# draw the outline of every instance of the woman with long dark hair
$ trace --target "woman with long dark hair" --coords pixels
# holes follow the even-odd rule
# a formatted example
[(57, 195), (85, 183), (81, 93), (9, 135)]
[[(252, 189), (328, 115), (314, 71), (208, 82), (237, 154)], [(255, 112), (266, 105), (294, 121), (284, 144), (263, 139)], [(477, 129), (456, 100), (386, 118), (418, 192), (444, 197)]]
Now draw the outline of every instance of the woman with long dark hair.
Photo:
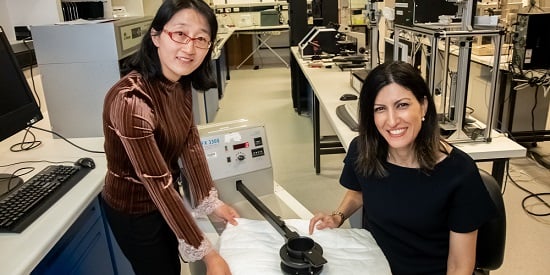
[(364, 227), (370, 231), (387, 258), (393, 274), (474, 274), (477, 233), (478, 228), (495, 215), (495, 207), (486, 189), (473, 159), (459, 149), (450, 145), (440, 136), (435, 105), (429, 89), (418, 71), (408, 63), (398, 61), (379, 65), (369, 73), (361, 90), (359, 102), (359, 135), (351, 142), (344, 161), (344, 166), (340, 179), (341, 185), (348, 189), (338, 209), (330, 215), (319, 213), (310, 220), (310, 230), (338, 227), (353, 213), (361, 207), (364, 214)]
[[(203, 0), (165, 0), (153, 20), (149, 31), (145, 34), (139, 51), (128, 60), (125, 76), (110, 89), (105, 98), (103, 113), (106, 157), (108, 170), (101, 196), (106, 215), (117, 242), (130, 262), (136, 274), (180, 274), (180, 254), (185, 261), (204, 260), (208, 274), (230, 274), (229, 267), (223, 258), (215, 251), (194, 220), (194, 214), (214, 214), (232, 224), (236, 224), (235, 218), (239, 217), (235, 210), (218, 199), (192, 113), (192, 86), (198, 90), (206, 90), (215, 86), (215, 82), (211, 79), (210, 62), (212, 43), (217, 33), (217, 20), (212, 10)], [(178, 181), (187, 181), (190, 201), (184, 200), (178, 191)]]

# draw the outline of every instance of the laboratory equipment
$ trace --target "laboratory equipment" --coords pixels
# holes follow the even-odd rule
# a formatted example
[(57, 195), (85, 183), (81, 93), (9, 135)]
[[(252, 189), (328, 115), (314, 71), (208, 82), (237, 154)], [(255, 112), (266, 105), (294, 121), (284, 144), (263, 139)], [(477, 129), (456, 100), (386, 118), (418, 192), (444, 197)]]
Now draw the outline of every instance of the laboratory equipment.
[(512, 64), (521, 69), (550, 69), (550, 54), (548, 50), (550, 47), (550, 38), (548, 35), (546, 28), (550, 22), (550, 13), (517, 13), (517, 24), (513, 34), (514, 40), (513, 57)]
[(55, 25), (57, 24), (32, 26), (31, 30), (36, 54), (37, 62), (40, 72), (52, 130), (67, 138), (80, 137), (103, 137), (102, 111), (103, 102), (106, 92), (121, 78), (121, 68), (124, 60), (138, 49), (144, 34), (148, 32), (152, 17), (129, 17), (101, 23), (72, 25), (67, 24)]

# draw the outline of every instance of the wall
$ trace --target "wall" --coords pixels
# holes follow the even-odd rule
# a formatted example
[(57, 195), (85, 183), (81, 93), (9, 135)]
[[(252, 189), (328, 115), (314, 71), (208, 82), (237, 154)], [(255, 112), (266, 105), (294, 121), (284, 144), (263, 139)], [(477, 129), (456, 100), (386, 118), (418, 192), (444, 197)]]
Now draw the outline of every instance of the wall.
[(6, 0), (0, 0), (0, 24), (3, 28), (6, 33), (9, 40), (14, 40), (15, 38), (13, 27), (11, 27), (11, 24), (7, 8), (7, 4)]
[(112, 6), (124, 6), (129, 16), (143, 16), (144, 14), (144, 3), (142, 3), (148, 0), (143, 1), (139, 0), (111, 0)]
[(59, 0), (0, 0), (0, 8), (2, 8), (0, 12), (0, 21), (10, 41), (15, 41), (14, 26), (23, 25), (38, 25), (55, 23), (59, 21), (61, 17), (59, 10), (60, 4)]
[[(15, 37), (14, 26), (26, 26), (52, 24), (62, 21), (63, 17), (61, 5), (62, 0), (0, 0), (0, 24), (6, 32), (7, 36), (10, 41), (15, 41)], [(104, 13), (106, 18), (112, 18), (112, 11), (111, 0), (103, 0), (104, 6)], [(75, 2), (86, 0), (69, 0)], [(134, 2), (141, 1), (139, 0), (127, 0)]]
[(143, 2), (143, 8), (145, 17), (146, 16), (154, 16), (159, 8), (163, 1), (161, 0), (147, 0)]
[[(111, 0), (112, 6), (121, 6), (125, 7), (127, 12), (129, 16), (154, 16), (159, 8), (163, 1), (164, 0)], [(208, 2), (210, 1), (205, 1)]]

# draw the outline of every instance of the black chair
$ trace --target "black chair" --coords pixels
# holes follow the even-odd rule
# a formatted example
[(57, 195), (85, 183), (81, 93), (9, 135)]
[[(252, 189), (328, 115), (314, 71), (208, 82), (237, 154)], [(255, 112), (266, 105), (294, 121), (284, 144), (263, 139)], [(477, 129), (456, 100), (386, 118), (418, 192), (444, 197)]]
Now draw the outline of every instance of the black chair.
[(476, 254), (475, 275), (485, 275), (489, 274), (489, 271), (498, 269), (502, 265), (504, 256), (506, 233), (506, 218), (505, 209), (500, 186), (494, 177), (486, 171), (480, 169), (479, 171), (483, 181), (497, 209), (497, 216), (479, 228), (478, 232)]

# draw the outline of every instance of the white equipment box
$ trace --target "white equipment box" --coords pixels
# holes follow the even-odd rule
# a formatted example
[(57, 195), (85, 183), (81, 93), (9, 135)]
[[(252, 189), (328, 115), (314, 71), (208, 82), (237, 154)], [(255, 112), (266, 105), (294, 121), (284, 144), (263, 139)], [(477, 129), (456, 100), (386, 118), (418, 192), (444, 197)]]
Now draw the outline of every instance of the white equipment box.
[(198, 126), (199, 132), (212, 177), (218, 190), (220, 199), (229, 204), (233, 204), (246, 199), (236, 190), (236, 181), (240, 180), (247, 185), (250, 190), (258, 196), (261, 196), (274, 193), (273, 173), (269, 149), (265, 130), (263, 125), (254, 124), (244, 119), (220, 123), (215, 123)]

